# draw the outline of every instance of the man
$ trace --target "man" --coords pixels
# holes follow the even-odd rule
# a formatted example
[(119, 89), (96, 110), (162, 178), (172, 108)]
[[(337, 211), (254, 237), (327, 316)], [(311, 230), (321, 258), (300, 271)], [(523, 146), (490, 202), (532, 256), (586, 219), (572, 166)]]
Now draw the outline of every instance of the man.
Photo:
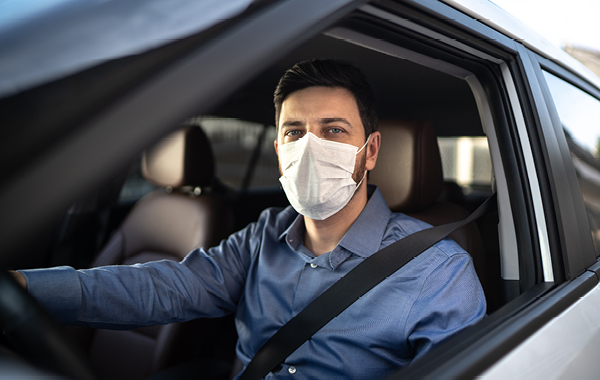
[[(280, 161), (281, 183), (293, 208), (264, 210), (257, 222), (232, 235), (217, 247), (192, 251), (181, 263), (164, 261), (131, 266), (117, 266), (78, 271), (65, 267), (45, 270), (23, 271), (29, 291), (64, 323), (110, 328), (127, 328), (235, 313), (238, 333), (237, 355), (246, 366), (261, 346), (282, 326), (340, 278), (373, 253), (405, 236), (430, 226), (405, 215), (391, 213), (378, 189), (365, 183), (367, 171), (375, 167), (381, 140), (371, 91), (363, 75), (354, 67), (332, 61), (312, 61), (300, 62), (285, 73), (274, 94), (278, 135), (274, 145)], [(460, 330), (479, 321), (485, 314), (485, 300), (469, 255), (453, 241), (446, 239), (426, 251), (373, 289), (325, 326), (266, 378), (293, 376), (304, 378), (382, 378), (397, 368), (405, 366)]]

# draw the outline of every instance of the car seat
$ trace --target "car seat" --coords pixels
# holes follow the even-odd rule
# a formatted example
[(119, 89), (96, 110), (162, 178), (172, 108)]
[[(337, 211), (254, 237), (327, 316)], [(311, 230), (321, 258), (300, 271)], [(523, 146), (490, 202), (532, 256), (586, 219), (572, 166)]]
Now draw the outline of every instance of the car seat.
[[(145, 178), (160, 187), (137, 202), (122, 224), (115, 232), (93, 262), (92, 267), (111, 265), (142, 263), (159, 259), (181, 260), (196, 247), (209, 248), (217, 244), (232, 232), (233, 224), (232, 210), (226, 198), (213, 190), (215, 179), (215, 164), (209, 140), (199, 126), (187, 126), (161, 140), (157, 146), (145, 152), (142, 158), (142, 173)], [(95, 330), (90, 340), (90, 356), (93, 365), (103, 379), (142, 379), (166, 367), (189, 359), (192, 354), (211, 352), (212, 336), (217, 337), (215, 320), (202, 319), (183, 323), (141, 328), (129, 331)]]
[[(378, 124), (381, 135), (381, 146), (375, 168), (369, 173), (369, 182), (379, 187), (390, 209), (394, 212), (401, 212), (436, 226), (465, 219), (471, 212), (456, 204), (440, 199), (444, 185), (442, 162), (436, 135), (432, 125), (426, 121), (383, 120)], [(486, 271), (487, 266), (481, 237), (475, 223), (470, 223), (450, 235), (460, 246), (470, 253), (486, 295), (489, 291), (489, 281)]]

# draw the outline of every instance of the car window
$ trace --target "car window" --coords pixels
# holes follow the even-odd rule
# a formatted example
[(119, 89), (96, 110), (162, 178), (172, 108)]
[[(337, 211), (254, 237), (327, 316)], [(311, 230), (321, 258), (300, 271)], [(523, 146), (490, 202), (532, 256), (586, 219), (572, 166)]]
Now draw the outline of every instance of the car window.
[(119, 203), (132, 203), (137, 201), (145, 195), (158, 188), (143, 177), (141, 170), (140, 160), (137, 160), (131, 167), (119, 195)]
[(438, 138), (444, 173), (444, 179), (449, 182), (455, 182), (460, 186), (464, 188), (471, 188), (477, 186), (491, 186), (492, 180), (492, 168), (487, 137), (475, 137), (465, 136), (463, 137), (442, 137)]
[(278, 162), (273, 143), (276, 138), (276, 131), (274, 127), (232, 118), (200, 117), (194, 121), (202, 127), (211, 141), (216, 162), (216, 171), (218, 179), (228, 186), (237, 190), (245, 188), (258, 188), (279, 186)]
[[(188, 124), (195, 124), (202, 128), (210, 140), (216, 164), (216, 175), (220, 182), (228, 187), (237, 191), (251, 189), (279, 187), (279, 179), (278, 162), (273, 143), (276, 138), (276, 131), (275, 127), (233, 118), (213, 117), (207, 116), (193, 118), (187, 121)], [(142, 176), (139, 159), (133, 165), (119, 195), (119, 201), (123, 203), (135, 202), (145, 195), (158, 188)]]
[(565, 133), (575, 168), (586, 209), (597, 256), (600, 256), (600, 160), (599, 156), (600, 140), (600, 101), (583, 91), (548, 72), (544, 71), (544, 75), (548, 84), (551, 93)]

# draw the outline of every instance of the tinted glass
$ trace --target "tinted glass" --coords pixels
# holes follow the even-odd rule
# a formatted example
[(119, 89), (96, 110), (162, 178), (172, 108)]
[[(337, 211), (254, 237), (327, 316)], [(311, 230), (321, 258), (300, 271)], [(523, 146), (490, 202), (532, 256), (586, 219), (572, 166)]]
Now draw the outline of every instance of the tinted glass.
[(197, 119), (211, 141), (216, 161), (217, 177), (225, 184), (236, 189), (240, 189), (244, 187), (255, 188), (262, 187), (279, 186), (279, 179), (278, 162), (273, 143), (276, 138), (276, 131), (274, 127), (245, 121), (237, 119), (215, 118), (206, 117)]
[(600, 255), (600, 162), (599, 158), (600, 136), (600, 101), (587, 93), (548, 72), (544, 73), (565, 133), (578, 178), (580, 187), (586, 208), (597, 255)]
[[(216, 163), (216, 177), (227, 186), (238, 190), (245, 188), (259, 188), (280, 186), (279, 179), (278, 162), (273, 143), (276, 138), (276, 129), (272, 126), (268, 126), (236, 119), (205, 117), (198, 117), (187, 121), (201, 126), (211, 143)], [(158, 188), (142, 176), (140, 165), (140, 160), (136, 160), (121, 191), (119, 199), (122, 202), (135, 202), (148, 193)]]

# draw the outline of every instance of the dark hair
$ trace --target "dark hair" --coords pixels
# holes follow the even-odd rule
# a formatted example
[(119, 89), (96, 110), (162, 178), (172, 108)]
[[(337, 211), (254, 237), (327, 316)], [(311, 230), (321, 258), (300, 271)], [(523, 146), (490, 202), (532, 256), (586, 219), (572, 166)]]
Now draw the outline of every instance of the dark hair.
[(351, 92), (355, 98), (360, 116), (365, 132), (365, 137), (369, 136), (372, 132), (377, 130), (378, 119), (375, 104), (375, 100), (370, 86), (364, 74), (357, 68), (351, 65), (332, 60), (315, 60), (298, 62), (284, 73), (274, 93), (274, 99), (276, 118), (276, 125), (278, 125), (283, 101), (293, 92), (314, 86), (333, 87), (345, 88)]

